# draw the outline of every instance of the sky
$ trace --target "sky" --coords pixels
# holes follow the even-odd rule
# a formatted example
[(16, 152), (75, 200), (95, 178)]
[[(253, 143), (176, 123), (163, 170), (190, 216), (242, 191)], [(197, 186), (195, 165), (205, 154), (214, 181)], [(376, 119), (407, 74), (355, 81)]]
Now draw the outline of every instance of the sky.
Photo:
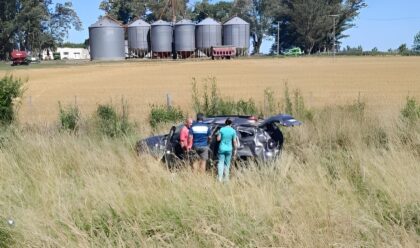
[[(362, 9), (360, 14), (354, 21), (355, 26), (344, 33), (350, 36), (342, 40), (342, 46), (347, 46), (356, 47), (360, 45), (366, 50), (370, 50), (375, 47), (382, 51), (386, 51), (390, 48), (395, 49), (399, 46), (404, 43), (411, 47), (416, 33), (420, 32), (420, 0), (366, 0), (368, 7)], [(81, 43), (88, 38), (88, 27), (98, 19), (98, 16), (104, 14), (98, 7), (101, 0), (72, 0), (75, 9), (82, 21), (84, 30), (80, 31), (71, 30), (67, 39), (69, 42)], [(265, 40), (261, 48), (263, 53), (268, 53), (273, 41)], [(66, 0), (55, 0), (55, 2), (63, 2)]]

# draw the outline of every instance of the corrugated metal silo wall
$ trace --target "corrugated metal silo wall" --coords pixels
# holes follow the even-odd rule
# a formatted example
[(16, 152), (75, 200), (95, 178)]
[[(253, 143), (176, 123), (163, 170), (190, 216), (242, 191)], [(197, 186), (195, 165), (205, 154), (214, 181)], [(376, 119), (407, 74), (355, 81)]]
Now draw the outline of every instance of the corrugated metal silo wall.
[(150, 46), (149, 45), (149, 37), (150, 27), (129, 27), (128, 30), (128, 43), (129, 49), (131, 49), (148, 50)]
[(96, 27), (92, 28), (89, 28), (90, 50), (92, 60), (121, 60), (125, 59), (124, 28), (116, 27)]
[(172, 50), (172, 26), (168, 25), (152, 25), (151, 30), (151, 47), (153, 52), (171, 52)]
[(223, 44), (226, 45), (231, 45), (237, 47), (235, 48), (240, 48), (249, 49), (250, 43), (250, 28), (249, 24), (238, 24), (236, 25), (224, 25), (223, 28)]
[(212, 47), (213, 46), (221, 46), (222, 44), (222, 26), (220, 25), (197, 25), (196, 28), (196, 47), (200, 49), (207, 49)]
[(195, 49), (195, 25), (193, 24), (187, 24), (183, 25), (176, 25), (175, 28), (175, 49), (177, 52), (180, 51), (194, 51)]

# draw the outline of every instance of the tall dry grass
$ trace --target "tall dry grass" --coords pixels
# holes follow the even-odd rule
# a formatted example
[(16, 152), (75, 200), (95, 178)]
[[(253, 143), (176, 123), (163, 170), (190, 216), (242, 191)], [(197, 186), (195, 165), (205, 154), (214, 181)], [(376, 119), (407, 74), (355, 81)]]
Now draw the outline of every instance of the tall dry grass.
[[(157, 161), (147, 156), (138, 157), (134, 151), (132, 137), (114, 139), (84, 135), (71, 135), (51, 129), (22, 128), (3, 131), (0, 153), (0, 247), (253, 247), (420, 247), (420, 124), (407, 126), (396, 117), (378, 116), (356, 106), (331, 107), (316, 111), (312, 120), (299, 127), (285, 130), (286, 147), (279, 161), (261, 165), (252, 165), (234, 171), (230, 182), (226, 184), (217, 183), (213, 174), (195, 175), (187, 169), (170, 173)], [(11, 226), (6, 220), (15, 220)]]

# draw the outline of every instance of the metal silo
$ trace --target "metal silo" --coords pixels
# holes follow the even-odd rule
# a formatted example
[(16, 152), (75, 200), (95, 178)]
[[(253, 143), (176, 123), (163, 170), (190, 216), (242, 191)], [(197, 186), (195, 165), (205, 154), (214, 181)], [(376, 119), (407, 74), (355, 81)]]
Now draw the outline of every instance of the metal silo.
[(124, 29), (120, 23), (111, 18), (106, 16), (99, 20), (94, 24), (89, 27), (90, 54), (92, 60), (121, 60), (125, 59)]
[(191, 20), (183, 19), (175, 24), (175, 50), (180, 58), (187, 58), (191, 56), (194, 52), (195, 50), (195, 25)]
[(172, 53), (173, 33), (172, 27), (170, 23), (167, 22), (162, 20), (159, 20), (151, 24), (151, 49), (153, 53), (153, 57), (164, 58), (170, 57)]
[(237, 47), (237, 55), (241, 55), (243, 56), (248, 54), (250, 43), (250, 25), (239, 17), (235, 17), (223, 24), (223, 45), (229, 45)]
[(139, 19), (128, 25), (128, 42), (129, 52), (130, 56), (138, 57), (142, 58), (142, 57), (146, 56), (150, 49), (150, 33), (151, 25), (144, 21)]
[(222, 25), (218, 22), (211, 18), (206, 18), (196, 25), (196, 46), (199, 51), (206, 54), (207, 56), (211, 56), (211, 47), (216, 46), (222, 46)]

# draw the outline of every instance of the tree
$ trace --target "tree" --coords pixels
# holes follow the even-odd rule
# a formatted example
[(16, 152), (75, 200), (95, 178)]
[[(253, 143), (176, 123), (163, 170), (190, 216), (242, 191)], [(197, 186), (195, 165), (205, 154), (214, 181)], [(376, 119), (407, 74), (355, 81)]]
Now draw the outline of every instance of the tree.
[(130, 1), (126, 0), (103, 0), (100, 4), (99, 8), (103, 10), (108, 14), (126, 24), (132, 21), (137, 18), (141, 17), (145, 17), (147, 8), (147, 0), (134, 0)]
[(401, 44), (397, 49), (399, 54), (403, 55), (408, 53), (409, 51), (408, 46), (407, 48), (407, 44), (403, 43), (405, 44)]
[(13, 35), (18, 27), (15, 24), (15, 19), (17, 14), (16, 7), (16, 0), (2, 0), (0, 3), (0, 60), (6, 60), (8, 52), (6, 51), (11, 51), (13, 48)]
[(22, 50), (35, 51), (39, 51), (46, 48), (53, 48), (58, 43), (63, 41), (69, 31), (73, 26), (76, 30), (80, 30), (82, 26), (81, 21), (74, 10), (70, 1), (53, 5), (52, 0), (35, 1), (33, 0), (5, 0), (0, 2), (0, 37), (1, 41), (0, 50), (0, 58), (5, 59), (12, 48), (19, 48)]
[(420, 52), (420, 32), (419, 32), (415, 35), (414, 40), (412, 50), (416, 52)]
[(230, 17), (231, 13), (231, 10), (233, 6), (233, 2), (228, 2), (222, 1), (212, 4), (210, 4), (208, 0), (205, 0), (200, 2), (196, 2), (193, 8), (193, 10), (190, 10), (191, 14), (193, 20), (199, 22), (208, 17), (212, 18), (218, 21), (223, 22), (227, 21)]
[[(158, 1), (154, 0), (149, 0), (148, 7), (149, 14), (147, 15), (146, 20), (151, 21), (155, 21), (161, 19), (168, 21), (172, 21), (173, 17), (172, 7), (175, 11), (175, 16), (178, 20), (181, 19), (189, 17), (189, 15), (187, 7), (188, 0), (176, 0), (172, 1), (168, 0), (162, 0)], [(173, 2), (174, 6), (170, 6)]]
[(172, 8), (171, 4), (174, 3), (175, 5), (176, 15), (178, 18), (182, 18), (186, 16), (187, 12), (187, 4), (188, 0), (178, 0), (174, 1), (164, 0), (103, 0), (100, 4), (99, 8), (105, 11), (109, 15), (122, 22), (126, 24), (138, 18), (142, 18), (148, 21), (155, 21), (159, 19), (163, 19), (168, 21), (172, 21), (172, 11), (168, 11)]
[(332, 48), (334, 39), (333, 34), (334, 24), (332, 15), (338, 15), (335, 18), (335, 38), (338, 44), (340, 39), (346, 37), (343, 32), (352, 27), (354, 18), (358, 15), (360, 10), (366, 6), (364, 0), (280, 0), (280, 3), (273, 4), (270, 8), (272, 13), (274, 21), (270, 30), (272, 36), (277, 34), (277, 21), (281, 22), (281, 41), (281, 45), (284, 50), (293, 46), (298, 46), (302, 48), (308, 53), (312, 53), (318, 51), (325, 51)]

